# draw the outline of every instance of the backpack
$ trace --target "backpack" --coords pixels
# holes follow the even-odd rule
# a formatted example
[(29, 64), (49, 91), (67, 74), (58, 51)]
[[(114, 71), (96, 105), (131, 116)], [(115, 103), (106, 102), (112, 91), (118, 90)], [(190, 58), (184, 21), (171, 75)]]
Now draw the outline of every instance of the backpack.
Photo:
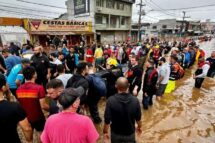
[(175, 79), (177, 80), (183, 78), (185, 73), (184, 69), (183, 69), (178, 63), (174, 65), (174, 67), (177, 72), (176, 71), (176, 75)]
[(149, 76), (148, 81), (148, 85), (151, 85), (152, 83), (152, 78), (157, 74), (157, 70), (155, 69), (154, 69)]
[(93, 83), (94, 91), (96, 91), (96, 94), (97, 92), (99, 96), (106, 96), (107, 92), (107, 88), (104, 80), (100, 77), (96, 75), (92, 74), (93, 75), (89, 75), (90, 81), (93, 81), (90, 83)]

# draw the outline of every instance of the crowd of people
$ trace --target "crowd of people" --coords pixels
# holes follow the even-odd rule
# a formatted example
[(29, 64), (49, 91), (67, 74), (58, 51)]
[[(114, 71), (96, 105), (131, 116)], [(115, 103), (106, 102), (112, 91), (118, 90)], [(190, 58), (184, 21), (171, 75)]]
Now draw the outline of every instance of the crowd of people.
[[(103, 137), (106, 142), (109, 138), (112, 143), (135, 143), (135, 133), (139, 134), (142, 132), (141, 115), (141, 107), (137, 96), (142, 94), (142, 104), (145, 111), (153, 105), (153, 96), (156, 96), (157, 100), (161, 100), (164, 94), (174, 92), (176, 85), (176, 81), (183, 78), (186, 69), (191, 68), (196, 62), (198, 67), (193, 76), (196, 88), (201, 88), (203, 82), (206, 77), (215, 77), (215, 51), (206, 59), (204, 50), (192, 39), (180, 41), (161, 41), (157, 38), (152, 38), (136, 43), (121, 42), (112, 44), (97, 44), (94, 42), (90, 45), (85, 46), (77, 44), (73, 46), (68, 45), (68, 43), (64, 38), (57, 46), (48, 40), (46, 49), (39, 45), (33, 45), (29, 42), (20, 48), (13, 43), (8, 47), (3, 47), (0, 56), (0, 124), (1, 128), (0, 133), (1, 142), (10, 142), (19, 143), (20, 141), (17, 130), (17, 125), (19, 124), (26, 138), (26, 142), (32, 142), (33, 136), (33, 131), (36, 130), (38, 140), (44, 143), (58, 143), (62, 142), (81, 143), (94, 143), (100, 138), (94, 124), (99, 124), (104, 120)], [(106, 99), (106, 105), (104, 113), (104, 119), (100, 116), (98, 104), (102, 97)], [(90, 117), (86, 115), (89, 109)], [(48, 113), (48, 118), (44, 113)]]

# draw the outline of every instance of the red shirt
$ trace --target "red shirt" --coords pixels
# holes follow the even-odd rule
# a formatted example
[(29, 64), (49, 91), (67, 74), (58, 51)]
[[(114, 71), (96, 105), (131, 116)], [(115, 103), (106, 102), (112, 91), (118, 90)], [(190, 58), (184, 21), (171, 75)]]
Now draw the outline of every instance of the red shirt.
[(126, 52), (128, 57), (129, 57), (130, 53), (131, 55), (132, 48), (127, 48)]
[(204, 58), (205, 56), (205, 52), (202, 50), (200, 50), (200, 54), (199, 58)]
[(112, 52), (112, 50), (110, 49), (105, 49), (104, 52), (104, 58), (107, 59), (111, 56)]
[(25, 111), (28, 119), (31, 123), (42, 119), (45, 118), (41, 108), (39, 100), (43, 98), (45, 98), (45, 91), (43, 87), (43, 86), (31, 82), (27, 82), (19, 87), (16, 92), (17, 94), (17, 98), (22, 107)]
[(112, 52), (112, 50), (110, 49), (108, 49), (107, 52), (110, 56)]
[(93, 57), (93, 53), (92, 49), (87, 49), (87, 50), (86, 54), (89, 55), (91, 55), (92, 57), (86, 57), (86, 61), (90, 63), (93, 63)]

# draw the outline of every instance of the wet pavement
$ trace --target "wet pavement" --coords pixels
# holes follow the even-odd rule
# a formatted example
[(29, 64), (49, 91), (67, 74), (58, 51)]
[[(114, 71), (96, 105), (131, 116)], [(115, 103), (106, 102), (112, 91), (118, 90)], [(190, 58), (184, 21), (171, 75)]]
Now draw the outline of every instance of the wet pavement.
[[(215, 79), (206, 78), (201, 89), (194, 88), (194, 80), (192, 76), (196, 68), (194, 65), (193, 67), (186, 71), (184, 78), (178, 81), (177, 80), (176, 89), (173, 93), (169, 94), (165, 94), (164, 98), (160, 102), (154, 100), (154, 105), (147, 111), (142, 111), (142, 129), (143, 131), (141, 135), (137, 137), (137, 142), (140, 143), (215, 143)], [(198, 44), (206, 51), (207, 56), (210, 56), (211, 51), (215, 50), (215, 39), (210, 42), (206, 42)], [(102, 132), (103, 124), (96, 126), (101, 136), (99, 142), (102, 143)], [(101, 114), (103, 117), (104, 112), (105, 102), (101, 102), (100, 105)], [(138, 97), (141, 104), (141, 92)]]

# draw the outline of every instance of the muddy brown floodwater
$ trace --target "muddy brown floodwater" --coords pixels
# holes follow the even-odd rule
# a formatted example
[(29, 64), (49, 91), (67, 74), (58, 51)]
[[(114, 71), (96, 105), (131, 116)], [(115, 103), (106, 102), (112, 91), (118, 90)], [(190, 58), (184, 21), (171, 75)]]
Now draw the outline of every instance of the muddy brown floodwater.
[[(186, 71), (184, 78), (178, 81), (177, 80), (176, 89), (173, 93), (169, 94), (165, 94), (162, 100), (158, 102), (154, 100), (154, 105), (147, 111), (142, 110), (142, 134), (137, 137), (137, 143), (215, 143), (215, 79), (206, 78), (201, 89), (194, 89), (194, 81), (192, 77), (196, 67), (195, 66)], [(207, 56), (210, 56), (211, 51), (215, 50), (215, 39), (210, 42), (206, 42), (199, 45), (206, 51)], [(106, 100), (102, 99), (99, 104), (99, 108), (101, 117), (104, 118), (105, 101)], [(103, 122), (102, 124), (96, 125), (96, 127), (100, 135), (99, 143), (103, 143), (103, 136), (102, 132), (103, 126)], [(141, 104), (142, 97), (141, 92), (138, 97)], [(22, 135), (21, 135), (23, 143), (25, 142)]]
[[(193, 66), (193, 67), (186, 71), (184, 78), (178, 81), (177, 80), (176, 89), (173, 93), (169, 94), (165, 94), (163, 99), (159, 102), (154, 100), (154, 105), (147, 111), (142, 110), (142, 134), (137, 137), (137, 142), (140, 143), (215, 143), (215, 79), (206, 78), (201, 89), (194, 88), (194, 80), (192, 76), (197, 66)], [(211, 41), (200, 44), (200, 47), (206, 51), (207, 56), (210, 56), (211, 51), (215, 50), (215, 40)], [(102, 143), (102, 132), (103, 124), (96, 126), (101, 136), (98, 142)], [(100, 113), (102, 117), (104, 113), (105, 103), (103, 100), (100, 104)], [(141, 103), (142, 98), (141, 92), (138, 97)]]

